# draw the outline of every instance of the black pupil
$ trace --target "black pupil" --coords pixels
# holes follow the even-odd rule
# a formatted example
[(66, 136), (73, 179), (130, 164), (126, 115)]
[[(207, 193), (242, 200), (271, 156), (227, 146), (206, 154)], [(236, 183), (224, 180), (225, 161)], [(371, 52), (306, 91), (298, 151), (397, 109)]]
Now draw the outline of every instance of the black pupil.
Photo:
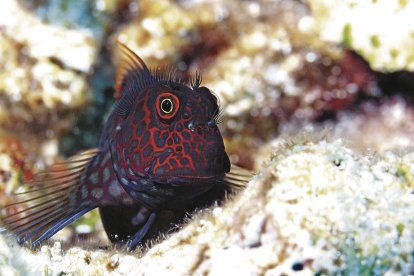
[(171, 100), (167, 99), (163, 101), (162, 102), (162, 106), (161, 106), (163, 111), (167, 113), (170, 113), (172, 110), (172, 104)]

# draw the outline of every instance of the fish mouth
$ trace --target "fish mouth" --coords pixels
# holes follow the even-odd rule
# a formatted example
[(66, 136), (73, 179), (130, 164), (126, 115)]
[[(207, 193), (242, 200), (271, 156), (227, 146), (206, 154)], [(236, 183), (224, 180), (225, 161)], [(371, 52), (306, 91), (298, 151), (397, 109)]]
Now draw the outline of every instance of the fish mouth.
[(197, 177), (191, 176), (171, 176), (159, 178), (153, 180), (154, 186), (158, 192), (156, 196), (160, 196), (162, 194), (166, 196), (166, 201), (177, 202), (181, 202), (181, 204), (188, 203), (192, 201), (193, 199), (206, 193), (215, 187), (222, 186), (224, 187), (223, 179), (224, 175), (220, 176)]
[(207, 184), (217, 184), (221, 182), (225, 175), (225, 173), (219, 175), (205, 176), (182, 175), (156, 176), (154, 180), (156, 182), (162, 184), (167, 184), (173, 186), (184, 186), (182, 185), (188, 186)]

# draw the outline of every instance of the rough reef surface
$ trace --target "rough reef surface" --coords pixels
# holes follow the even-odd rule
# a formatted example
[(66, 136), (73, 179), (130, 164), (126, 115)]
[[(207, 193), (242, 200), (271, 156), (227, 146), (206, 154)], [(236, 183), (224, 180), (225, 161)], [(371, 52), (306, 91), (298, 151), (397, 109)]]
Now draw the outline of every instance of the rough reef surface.
[(67, 119), (70, 111), (76, 110), (85, 105), (87, 98), (87, 88), (86, 73), (90, 71), (96, 55), (96, 42), (91, 32), (86, 29), (70, 29), (63, 27), (46, 24), (30, 12), (23, 8), (17, 0), (2, 2), (0, 11), (0, 126), (16, 130), (30, 130), (35, 131), (36, 127), (47, 127), (55, 131), (67, 128), (69, 123)]
[(0, 269), (3, 273), (10, 271), (23, 274), (27, 272), (40, 273), (47, 271), (48, 275), (58, 275), (62, 273), (80, 275), (102, 274), (113, 275), (161, 275), (167, 273), (174, 275), (225, 275), (229, 273), (240, 275), (276, 275), (300, 272), (304, 275), (343, 273), (357, 275), (379, 275), (385, 273), (409, 274), (411, 268), (414, 243), (413, 193), (414, 185), (414, 152), (398, 155), (390, 152), (383, 155), (359, 155), (346, 147), (338, 140), (331, 142), (324, 140), (314, 142), (297, 139), (283, 142), (271, 155), (270, 159), (250, 182), (247, 188), (224, 205), (199, 213), (196, 218), (181, 230), (150, 249), (145, 253), (130, 253), (114, 250), (107, 251), (82, 249), (77, 247), (62, 251), (58, 242), (51, 246), (43, 246), (40, 251), (33, 252), (17, 247), (2, 235), (0, 248), (2, 257)]
[(411, 17), (414, 13), (414, 1), (408, 1), (386, 0), (362, 1), (355, 1), (351, 0), (341, 1), (313, 0), (308, 0), (313, 16), (307, 19), (310, 25), (314, 25), (321, 39), (328, 42), (342, 43), (347, 47), (354, 49), (366, 59), (374, 70), (381, 71), (397, 71), (401, 70), (414, 71), (414, 22)]

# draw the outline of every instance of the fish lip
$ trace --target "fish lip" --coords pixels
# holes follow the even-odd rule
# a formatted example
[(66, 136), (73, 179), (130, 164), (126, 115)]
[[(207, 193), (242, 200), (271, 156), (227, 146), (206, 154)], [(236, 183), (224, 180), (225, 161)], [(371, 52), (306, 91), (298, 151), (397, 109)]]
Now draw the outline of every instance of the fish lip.
[(211, 183), (215, 183), (222, 182), (222, 180), (225, 175), (224, 172), (223, 174), (210, 176), (201, 176), (179, 175), (171, 175), (159, 177), (155, 177), (154, 181), (158, 183), (165, 184), (169, 184), (175, 186), (182, 185), (186, 185)]

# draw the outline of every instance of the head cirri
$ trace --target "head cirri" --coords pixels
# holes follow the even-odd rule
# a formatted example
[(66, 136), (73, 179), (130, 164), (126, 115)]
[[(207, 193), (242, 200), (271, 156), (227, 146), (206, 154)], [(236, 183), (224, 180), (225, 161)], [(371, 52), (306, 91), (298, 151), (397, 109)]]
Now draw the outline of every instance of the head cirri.
[(116, 86), (120, 98), (110, 118), (112, 127), (105, 131), (113, 132), (103, 136), (113, 138), (112, 154), (116, 165), (115, 169), (120, 172), (121, 181), (128, 182), (138, 177), (154, 180), (160, 183), (193, 182), (201, 182), (223, 177), (230, 169), (230, 162), (225, 150), (222, 137), (217, 126), (217, 122), (220, 111), (218, 99), (208, 88), (200, 86), (201, 78), (198, 74), (189, 86), (175, 78), (171, 72), (159, 70), (152, 72), (146, 67), (143, 61), (128, 48), (121, 43), (121, 68), (118, 73)]

